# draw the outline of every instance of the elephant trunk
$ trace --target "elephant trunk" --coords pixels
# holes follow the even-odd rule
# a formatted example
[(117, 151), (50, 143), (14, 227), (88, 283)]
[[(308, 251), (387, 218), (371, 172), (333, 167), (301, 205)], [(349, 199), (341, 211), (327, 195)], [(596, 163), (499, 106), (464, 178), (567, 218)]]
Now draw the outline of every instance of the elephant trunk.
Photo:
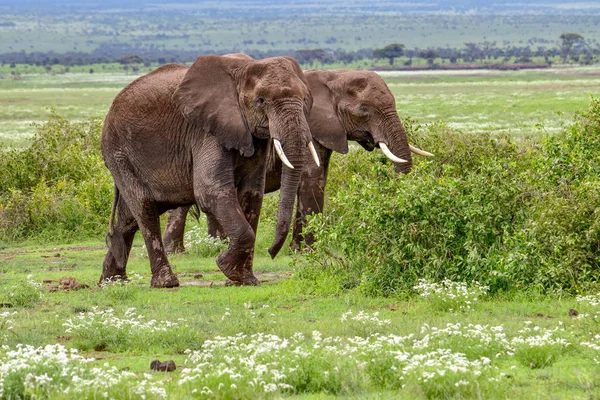
[[(274, 241), (268, 251), (273, 259), (282, 247), (287, 237), (291, 224), (294, 205), (305, 160), (310, 160), (308, 147), (311, 137), (307, 122), (302, 111), (291, 113), (281, 113), (269, 119), (269, 129), (274, 140), (280, 141), (283, 152), (293, 168), (283, 165), (281, 175), (281, 184)], [(271, 150), (273, 158), (279, 156), (274, 154), (274, 144)]]
[[(396, 172), (401, 173), (409, 173), (412, 168), (412, 158), (407, 135), (404, 127), (395, 111), (385, 118), (379, 126), (379, 132), (373, 136), (376, 142), (382, 141), (387, 144), (390, 151), (396, 156), (406, 161), (405, 163), (394, 163), (395, 165)], [(379, 139), (379, 137), (384, 138), (386, 139)]]

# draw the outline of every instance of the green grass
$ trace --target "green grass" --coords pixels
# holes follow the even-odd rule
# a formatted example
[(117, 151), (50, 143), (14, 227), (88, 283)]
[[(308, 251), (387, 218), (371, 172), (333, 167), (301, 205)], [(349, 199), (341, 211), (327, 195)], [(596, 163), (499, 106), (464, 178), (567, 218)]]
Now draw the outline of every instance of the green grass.
[[(564, 329), (559, 335), (571, 343), (566, 352), (561, 351), (554, 362), (543, 368), (531, 369), (510, 356), (492, 357), (492, 365), (506, 375), (499, 385), (503, 390), (487, 388), (481, 395), (486, 398), (592, 398), (600, 394), (600, 382), (597, 377), (596, 352), (578, 343), (590, 340), (599, 326), (591, 318), (575, 319), (568, 315), (568, 309), (574, 308), (587, 313), (586, 306), (572, 298), (540, 297), (523, 294), (481, 299), (474, 304), (474, 311), (458, 314), (439, 310), (425, 299), (417, 297), (369, 298), (352, 293), (337, 297), (319, 297), (308, 292), (293, 278), (294, 268), (289, 266), (290, 256), (285, 256), (272, 262), (260, 251), (255, 263), (255, 272), (260, 273), (276, 270), (289, 276), (279, 283), (266, 283), (259, 287), (224, 287), (217, 284), (225, 278), (217, 271), (213, 258), (196, 259), (186, 254), (171, 258), (182, 283), (198, 279), (185, 273), (203, 273), (201, 280), (216, 281), (214, 286), (188, 286), (167, 290), (156, 290), (148, 288), (149, 272), (147, 259), (138, 255), (142, 250), (137, 243), (128, 270), (145, 276), (140, 284), (132, 284), (124, 291), (102, 289), (95, 286), (105, 250), (100, 239), (71, 245), (23, 246), (7, 247), (0, 251), (0, 292), (7, 293), (14, 286), (33, 280), (38, 282), (71, 276), (92, 287), (72, 292), (44, 292), (41, 300), (26, 306), (4, 309), (15, 313), (13, 329), (0, 337), (1, 343), (13, 347), (19, 342), (39, 346), (56, 343), (83, 348), (83, 356), (100, 358), (93, 365), (108, 363), (140, 375), (149, 371), (150, 362), (155, 359), (175, 361), (179, 369), (167, 375), (155, 373), (153, 379), (166, 382), (169, 398), (185, 398), (189, 393), (187, 388), (176, 385), (183, 367), (194, 367), (182, 352), (186, 349), (200, 350), (205, 340), (219, 336), (233, 336), (239, 334), (268, 333), (287, 338), (298, 332), (309, 338), (318, 330), (323, 337), (336, 336), (347, 338), (377, 333), (404, 336), (411, 334), (422, 340), (424, 326), (444, 328), (448, 323), (475, 324), (504, 327), (507, 338), (521, 335), (520, 330), (529, 323), (542, 329), (553, 329), (561, 324)], [(127, 308), (133, 307), (148, 319), (175, 321), (183, 317), (185, 328), (172, 328), (162, 341), (147, 337), (143, 343), (130, 344), (130, 349), (114, 342), (108, 349), (93, 349), (101, 339), (95, 336), (79, 337), (65, 332), (64, 322), (95, 307), (99, 310), (113, 309), (120, 318)], [(424, 398), (423, 393), (411, 386), (390, 391), (368, 385), (344, 395), (371, 398)], [(381, 326), (356, 322), (342, 323), (340, 317), (349, 310), (371, 314), (378, 311), (380, 320), (389, 319), (391, 323)], [(441, 348), (462, 349), (461, 343), (445, 338)], [(299, 398), (329, 398), (325, 393), (300, 395)]]
[(382, 73), (395, 96), (398, 113), (402, 117), (409, 116), (426, 123), (441, 119), (452, 127), (465, 133), (479, 133), (484, 132), (507, 133), (512, 136), (520, 136), (533, 133), (554, 133), (561, 129), (565, 117), (570, 118), (576, 110), (582, 109), (589, 102), (590, 94), (597, 94), (600, 89), (600, 76), (594, 74), (593, 69), (583, 68), (579, 69), (562, 69), (514, 71), (505, 72), (493, 71), (470, 71)]
[[(441, 119), (465, 133), (476, 133), (485, 131), (506, 132), (518, 136), (540, 131), (552, 133), (560, 129), (562, 121), (587, 104), (591, 93), (597, 94), (600, 90), (600, 76), (595, 73), (593, 68), (554, 69), (539, 71), (463, 71), (387, 72), (382, 73), (397, 99), (398, 114), (403, 118), (410, 117), (424, 123)], [(46, 121), (50, 105), (60, 115), (72, 120), (82, 120), (92, 115), (105, 115), (114, 96), (138, 75), (123, 73), (97, 73), (91, 74), (82, 72), (53, 75), (44, 73), (22, 74), (19, 80), (12, 80), (8, 74), (0, 82), (0, 143), (15, 147), (26, 145), (34, 130), (30, 123)]]

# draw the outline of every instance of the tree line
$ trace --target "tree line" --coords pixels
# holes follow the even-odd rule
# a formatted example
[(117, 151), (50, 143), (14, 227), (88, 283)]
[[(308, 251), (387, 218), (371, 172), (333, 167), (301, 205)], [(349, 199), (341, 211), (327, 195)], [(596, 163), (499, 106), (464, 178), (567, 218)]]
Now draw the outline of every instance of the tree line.
[[(575, 33), (560, 34), (561, 46), (553, 47), (538, 46), (534, 49), (529, 45), (499, 47), (495, 41), (467, 42), (460, 48), (442, 47), (421, 49), (417, 48), (407, 49), (402, 43), (392, 43), (380, 48), (367, 48), (354, 51), (321, 48), (293, 50), (247, 50), (247, 54), (256, 59), (275, 56), (290, 55), (296, 58), (300, 63), (311, 67), (316, 65), (339, 64), (347, 65), (355, 62), (384, 60), (392, 67), (397, 66), (398, 59), (403, 58), (402, 65), (410, 67), (417, 60), (425, 60), (431, 67), (439, 63), (446, 64), (469, 63), (530, 63), (534, 57), (541, 58), (549, 65), (558, 58), (564, 63), (569, 61), (586, 65), (593, 64), (600, 54), (600, 44), (593, 46), (586, 43), (582, 35)], [(24, 64), (42, 66), (62, 65), (67, 66), (109, 63), (117, 62), (127, 66), (159, 64), (192, 62), (199, 54), (219, 54), (239, 52), (236, 48), (229, 51), (215, 51), (211, 49), (180, 50), (154, 49), (143, 48), (128, 44), (103, 44), (91, 53), (79, 52), (56, 53), (52, 52), (16, 52), (0, 54), (0, 63), (9, 65)]]

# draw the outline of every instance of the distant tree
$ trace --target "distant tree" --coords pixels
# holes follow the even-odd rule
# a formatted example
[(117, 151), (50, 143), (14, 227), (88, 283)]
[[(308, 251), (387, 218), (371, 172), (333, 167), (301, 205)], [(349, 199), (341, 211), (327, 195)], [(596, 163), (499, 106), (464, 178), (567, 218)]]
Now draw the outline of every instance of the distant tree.
[(475, 60), (482, 57), (482, 52), (477, 43), (469, 42), (464, 44), (467, 48), (465, 52), (466, 54), (466, 58), (471, 61)]
[(492, 52), (496, 45), (496, 41), (492, 42), (486, 40), (480, 44), (481, 52), (480, 56), (480, 60), (483, 64), (483, 59), (489, 59)]
[(434, 49), (425, 49), (427, 50), (423, 50), (419, 51), (419, 57), (426, 59), (429, 65), (433, 65), (435, 59), (439, 56), (438, 52)]
[(391, 67), (394, 65), (394, 59), (403, 56), (405, 45), (397, 43), (393, 43), (388, 45), (381, 49), (375, 49), (373, 52), (373, 57), (376, 59), (387, 59)]
[(137, 55), (125, 55), (120, 57), (116, 59), (116, 61), (123, 65), (132, 64), (139, 64), (145, 62), (142, 58)]
[(343, 51), (337, 54), (337, 56), (338, 60), (342, 62), (345, 65), (354, 61), (355, 57), (355, 54), (356, 53)]
[(583, 36), (577, 33), (564, 33), (559, 36), (562, 41), (561, 46), (561, 56), (564, 64), (567, 60), (571, 52), (573, 45), (577, 42), (584, 39)]
[(307, 64), (312, 67), (313, 63), (316, 61), (322, 62), (326, 59), (327, 55), (324, 49), (304, 49), (296, 51), (295, 57), (299, 63), (303, 64)]

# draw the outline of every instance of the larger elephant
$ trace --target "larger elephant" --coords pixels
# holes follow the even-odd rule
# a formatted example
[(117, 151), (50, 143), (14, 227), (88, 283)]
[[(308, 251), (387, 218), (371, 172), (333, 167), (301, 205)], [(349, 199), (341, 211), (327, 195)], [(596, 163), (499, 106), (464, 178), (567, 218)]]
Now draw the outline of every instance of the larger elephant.
[(199, 56), (191, 67), (173, 64), (163, 66), (131, 83), (117, 95), (105, 120), (101, 143), (104, 160), (114, 179), (115, 194), (107, 238), (109, 248), (104, 260), (101, 280), (126, 277), (126, 265), (135, 232), (141, 230), (148, 254), (152, 273), (151, 287), (173, 287), (179, 284), (169, 264), (161, 236), (159, 216), (168, 209), (195, 204), (221, 227), (230, 240), (229, 248), (217, 258), (218, 267), (232, 281), (238, 284), (258, 284), (252, 268), (256, 232), (265, 187), (265, 171), (272, 142), (290, 167), (283, 168), (276, 230), (271, 252), (275, 255), (284, 243), (291, 224), (293, 207), (308, 147), (313, 145), (307, 120), (312, 104), (312, 97), (306, 80), (297, 62), (289, 57), (275, 57), (257, 61), (241, 57)]
[[(344, 154), (348, 152), (348, 141), (356, 141), (369, 152), (379, 146), (393, 162), (398, 173), (408, 173), (412, 167), (411, 152), (426, 156), (433, 155), (409, 144), (405, 130), (396, 111), (395, 98), (382, 78), (374, 72), (368, 71), (341, 70), (333, 71), (313, 70), (304, 72), (315, 101), (309, 117), (309, 124), (321, 165), (307, 165), (302, 175), (297, 195), (297, 210), (293, 229), (292, 248), (299, 248), (303, 238), (309, 246), (314, 241), (313, 237), (309, 234), (302, 236), (302, 231), (308, 214), (322, 212), (324, 203), (324, 195), (330, 158), (333, 151)], [(170, 211), (164, 238), (170, 252), (184, 251), (183, 236), (187, 208)], [(271, 192), (279, 189), (282, 175), (282, 163), (270, 154), (271, 159), (268, 163), (265, 190)], [(226, 236), (224, 231), (214, 219), (208, 215), (209, 233), (214, 236)]]

